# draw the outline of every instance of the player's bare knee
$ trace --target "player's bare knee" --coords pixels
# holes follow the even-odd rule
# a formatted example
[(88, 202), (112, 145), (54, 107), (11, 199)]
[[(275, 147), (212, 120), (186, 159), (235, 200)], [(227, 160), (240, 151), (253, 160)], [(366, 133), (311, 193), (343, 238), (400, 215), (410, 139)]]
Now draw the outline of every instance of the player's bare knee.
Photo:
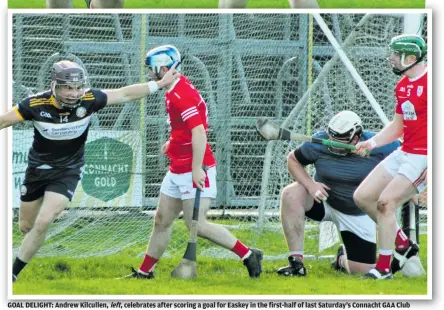
[(166, 231), (169, 227), (168, 223), (166, 223), (166, 217), (162, 214), (164, 213), (157, 211), (159, 212), (156, 212), (154, 223), (154, 229), (157, 231)]
[(377, 203), (377, 209), (379, 213), (383, 214), (387, 214), (388, 208), (388, 200), (387, 200), (383, 198), (382, 199), (380, 198)]
[(295, 209), (299, 207), (303, 207), (301, 199), (295, 192), (295, 190), (294, 186), (290, 185), (286, 187), (285, 187), (282, 192), (281, 197), (283, 211), (290, 212)]
[(378, 212), (382, 214), (387, 215), (391, 213), (394, 213), (398, 204), (398, 202), (394, 199), (381, 196), (378, 200), (377, 204), (377, 208)]
[(282, 195), (282, 200), (287, 200), (291, 198), (292, 194), (291, 186), (289, 185), (287, 185), (282, 191), (281, 197)]
[(27, 221), (20, 221), (19, 224), (19, 229), (22, 233), (26, 234), (27, 233), (32, 229), (33, 225), (33, 224)]

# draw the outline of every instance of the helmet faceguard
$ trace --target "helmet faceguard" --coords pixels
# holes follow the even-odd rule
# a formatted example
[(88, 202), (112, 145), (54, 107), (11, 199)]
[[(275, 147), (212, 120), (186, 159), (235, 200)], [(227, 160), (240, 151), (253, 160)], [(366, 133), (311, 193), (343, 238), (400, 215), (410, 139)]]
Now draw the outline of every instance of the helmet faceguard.
[[(179, 50), (175, 47), (171, 45), (163, 45), (165, 46), (160, 46), (153, 49), (147, 52), (145, 60), (145, 64), (147, 68), (151, 69), (157, 79), (160, 80), (161, 78), (160, 73), (162, 67), (166, 67), (169, 69), (177, 62), (181, 62), (181, 56)], [(180, 72), (181, 66), (179, 64), (175, 69)], [(154, 78), (153, 75), (149, 77)]]
[(87, 82), (85, 73), (82, 67), (76, 63), (64, 60), (56, 63), (53, 66), (51, 76), (51, 90), (55, 99), (62, 107), (66, 108), (73, 109), (80, 105), (83, 96), (84, 96), (87, 86)]
[[(350, 144), (356, 136), (360, 139), (363, 131), (362, 122), (359, 116), (355, 113), (351, 111), (342, 111), (334, 116), (329, 123), (327, 132), (330, 139), (336, 141), (348, 144)], [(329, 151), (337, 155), (346, 156), (350, 151), (347, 149), (340, 148), (334, 147), (328, 147)]]
[[(400, 69), (393, 66), (392, 67), (393, 72), (397, 75), (401, 75), (408, 70), (423, 60), (427, 53), (427, 46), (424, 40), (421, 36), (417, 35), (409, 35), (405, 34), (393, 37), (389, 45), (390, 52), (393, 53), (398, 54), (400, 58), (400, 63), (403, 68), (404, 69)], [(405, 62), (406, 56), (409, 56), (412, 55), (416, 57), (416, 61), (412, 64), (406, 64)]]

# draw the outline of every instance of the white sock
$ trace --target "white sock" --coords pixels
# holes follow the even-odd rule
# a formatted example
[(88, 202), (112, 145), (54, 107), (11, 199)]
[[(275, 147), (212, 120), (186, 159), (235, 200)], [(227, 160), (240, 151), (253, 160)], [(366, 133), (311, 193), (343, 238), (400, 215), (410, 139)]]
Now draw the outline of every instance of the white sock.
[(291, 251), (290, 253), (289, 251), (289, 256), (297, 256), (295, 255), (302, 256), (303, 258), (304, 254), (304, 251)]
[(148, 275), (150, 271), (151, 273), (154, 268), (156, 264), (155, 263), (151, 269), (150, 269), (148, 273), (144, 272), (140, 269), (138, 269), (138, 271), (140, 274), (147, 275)]
[(342, 256), (339, 256), (338, 260), (339, 266), (343, 267), (344, 268), (345, 268), (344, 263), (343, 265), (344, 259), (344, 255), (340, 255)]
[(379, 254), (384, 255), (391, 255), (393, 254), (393, 250), (392, 249), (388, 250), (383, 249), (379, 249)]
[(240, 259), (243, 261), (249, 257), (252, 253), (252, 252), (250, 249), (247, 254), (243, 257)]

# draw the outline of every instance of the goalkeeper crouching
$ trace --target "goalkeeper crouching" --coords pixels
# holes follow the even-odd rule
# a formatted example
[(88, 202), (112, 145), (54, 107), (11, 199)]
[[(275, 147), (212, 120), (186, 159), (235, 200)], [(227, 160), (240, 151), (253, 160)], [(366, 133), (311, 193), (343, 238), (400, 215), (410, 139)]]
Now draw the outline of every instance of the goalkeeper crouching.
[[(353, 199), (353, 193), (370, 172), (385, 158), (400, 146), (400, 141), (395, 141), (383, 147), (373, 150), (369, 156), (364, 157), (344, 149), (335, 148), (313, 143), (304, 143), (288, 154), (288, 170), (295, 181), (284, 188), (281, 195), (281, 220), (289, 252), (289, 265), (278, 269), (277, 274), (284, 276), (307, 276), (307, 271), (304, 262), (304, 234), (305, 216), (318, 222), (327, 221), (332, 221), (340, 232), (342, 241), (332, 266), (335, 270), (350, 273), (358, 273), (365, 274), (375, 266), (376, 260), (376, 227), (374, 221), (357, 206)], [(372, 132), (364, 131), (360, 117), (352, 111), (342, 111), (333, 117), (329, 123), (327, 130), (316, 133), (315, 137), (354, 145), (361, 141), (367, 140), (374, 136)], [(305, 166), (313, 164), (316, 172), (313, 179), (306, 171)]]

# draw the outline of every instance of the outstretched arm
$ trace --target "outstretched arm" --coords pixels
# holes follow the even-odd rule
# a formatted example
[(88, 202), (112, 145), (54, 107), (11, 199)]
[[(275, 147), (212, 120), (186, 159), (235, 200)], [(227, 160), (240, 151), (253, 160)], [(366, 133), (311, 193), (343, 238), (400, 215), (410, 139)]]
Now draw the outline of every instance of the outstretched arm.
[(4, 114), (0, 116), (0, 130), (24, 121), (24, 120), (15, 106), (8, 111)]
[(163, 88), (173, 83), (176, 79), (180, 77), (180, 73), (174, 69), (180, 63), (176, 63), (165, 75), (159, 82), (151, 81), (147, 83), (141, 83), (135, 84), (117, 89), (113, 89), (103, 90), (103, 92), (107, 94), (107, 105), (111, 105), (124, 103), (134, 101), (145, 97), (155, 92), (159, 89)]
[(394, 119), (385, 127), (377, 134), (373, 138), (356, 144), (356, 153), (363, 155), (367, 154), (367, 152), (373, 149), (390, 143), (401, 137), (403, 133), (403, 128), (404, 124), (403, 119), (403, 115), (396, 113)]

